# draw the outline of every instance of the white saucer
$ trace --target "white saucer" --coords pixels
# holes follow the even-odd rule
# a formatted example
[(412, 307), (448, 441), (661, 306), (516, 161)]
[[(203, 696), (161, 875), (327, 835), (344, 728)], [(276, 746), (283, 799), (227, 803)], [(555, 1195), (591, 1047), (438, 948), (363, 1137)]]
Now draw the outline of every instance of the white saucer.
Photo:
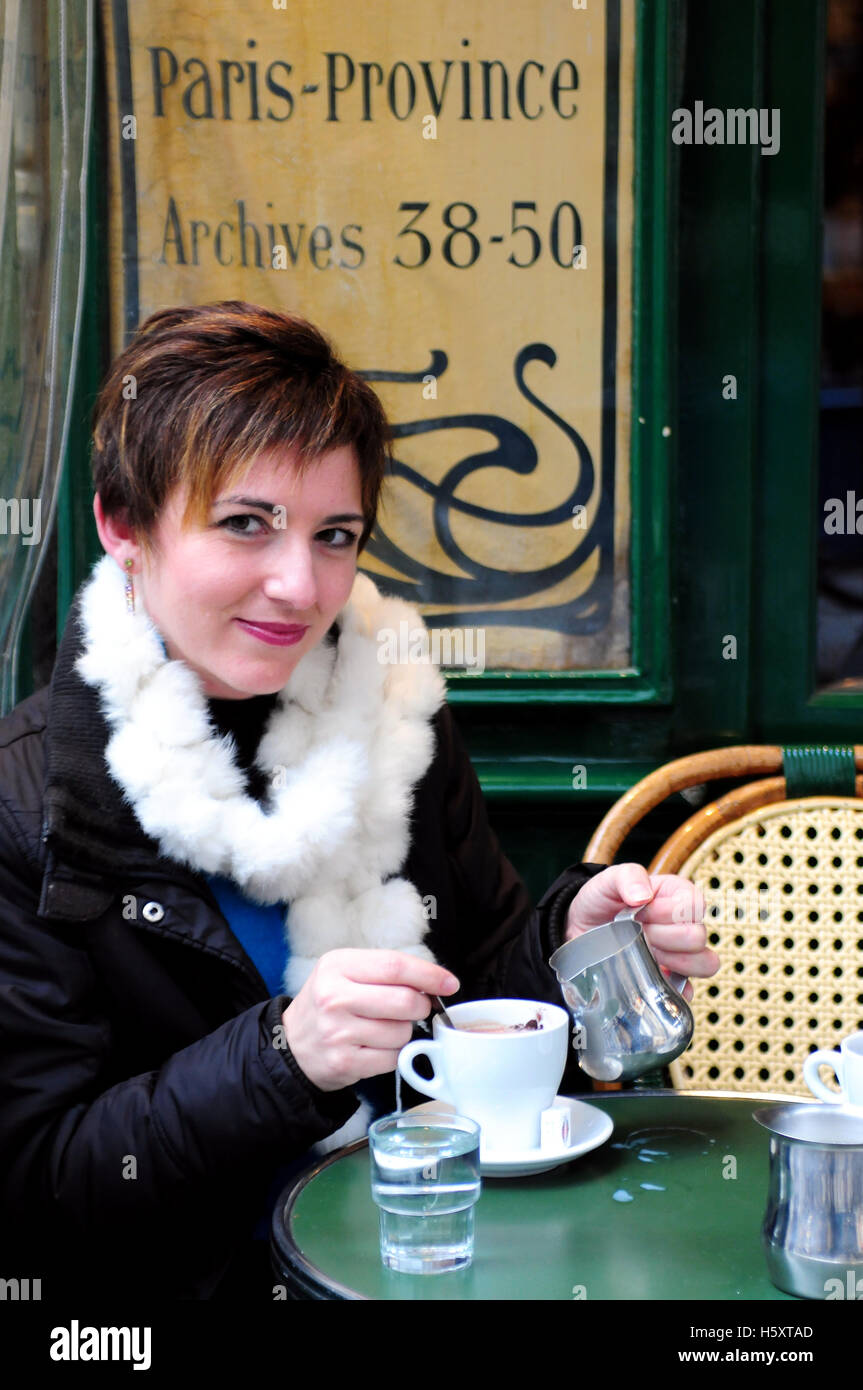
[[(570, 1109), (570, 1143), (565, 1149), (536, 1148), (519, 1151), (505, 1151), (481, 1157), (480, 1169), (483, 1176), (494, 1177), (513, 1177), (549, 1171), (590, 1151), (604, 1143), (613, 1132), (613, 1122), (610, 1116), (598, 1108), (559, 1094), (553, 1103), (555, 1107)], [(430, 1101), (412, 1108), (408, 1113), (455, 1114), (455, 1107), (451, 1104), (439, 1101)]]

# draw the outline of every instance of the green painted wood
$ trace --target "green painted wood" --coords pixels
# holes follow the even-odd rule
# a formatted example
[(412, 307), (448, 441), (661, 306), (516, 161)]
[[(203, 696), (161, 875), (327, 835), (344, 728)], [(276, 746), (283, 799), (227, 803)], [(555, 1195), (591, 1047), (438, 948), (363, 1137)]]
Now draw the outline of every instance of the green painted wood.
[(679, 47), (677, 15), (667, 0), (640, 0), (637, 11), (635, 133), (635, 208), (633, 283), (632, 517), (631, 548), (633, 661), (637, 672), (653, 682), (657, 701), (670, 701), (673, 693), (671, 640), (670, 479), (677, 448), (675, 428), (676, 390), (674, 382), (676, 293), (672, 271), (677, 245), (677, 224), (673, 206), (671, 124), (672, 99), (670, 75)]
[(499, 802), (518, 801), (525, 799), (561, 803), (569, 807), (585, 801), (604, 802), (619, 797), (635, 783), (655, 769), (656, 764), (642, 763), (610, 764), (597, 761), (575, 762), (513, 757), (496, 761), (474, 758), (473, 763), (485, 796)]
[(654, 703), (660, 698), (667, 698), (667, 687), (626, 670), (618, 672), (574, 672), (545, 671), (465, 674), (454, 672), (447, 673), (448, 698), (451, 704), (497, 705), (524, 702), (532, 704), (615, 703), (635, 704)]
[[(672, 536), (677, 688), (673, 740), (680, 753), (724, 742), (748, 741), (750, 672), (759, 655), (753, 650), (750, 617), (754, 551), (759, 541), (752, 526), (758, 475), (754, 464), (758, 406), (759, 181), (765, 159), (756, 148), (734, 145), (679, 146), (678, 374), (678, 462), (675, 477), (675, 523)], [(723, 6), (687, 3), (680, 11), (685, 42), (676, 104), (691, 111), (699, 100), (707, 107), (760, 107), (764, 9), (760, 0), (732, 0)], [(736, 377), (737, 400), (723, 398), (724, 379)]]
[[(330, 1163), (305, 1183), (295, 1205), (291, 1229), (296, 1248), (320, 1275), (319, 1296), (327, 1296), (325, 1281), (336, 1281), (354, 1294), (371, 1299), (474, 1300), (572, 1300), (580, 1286), (588, 1303), (601, 1299), (702, 1300), (791, 1300), (769, 1282), (759, 1236), (768, 1194), (768, 1136), (751, 1117), (761, 1100), (643, 1092), (591, 1098), (590, 1102), (611, 1114), (616, 1128), (604, 1146), (550, 1173), (514, 1179), (485, 1179), (478, 1207), (475, 1259), (469, 1270), (434, 1276), (400, 1275), (384, 1269), (379, 1259), (378, 1214), (371, 1197), (368, 1151), (365, 1146)], [(736, 1178), (726, 1177), (729, 1156), (736, 1160)]]
[(840, 697), (815, 697), (815, 609), (817, 542), (821, 518), (818, 512), (818, 428), (819, 416), (824, 107), (826, 9), (823, 0), (791, 0), (768, 33), (766, 101), (781, 108), (783, 156), (768, 161), (764, 173), (764, 246), (761, 455), (764, 475), (758, 521), (761, 563), (754, 596), (757, 608), (758, 677), (753, 688), (753, 723), (778, 742), (813, 739), (859, 741), (861, 693)]

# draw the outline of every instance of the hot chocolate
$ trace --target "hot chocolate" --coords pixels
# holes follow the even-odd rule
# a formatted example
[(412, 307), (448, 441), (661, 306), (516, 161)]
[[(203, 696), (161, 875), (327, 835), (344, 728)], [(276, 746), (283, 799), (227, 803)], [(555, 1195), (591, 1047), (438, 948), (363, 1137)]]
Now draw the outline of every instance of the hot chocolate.
[(460, 1030), (492, 1034), (499, 1034), (539, 1030), (543, 1026), (541, 1013), (538, 1011), (534, 1017), (524, 1022), (513, 1024), (506, 1024), (492, 1020), (477, 1020), (458, 1024)]

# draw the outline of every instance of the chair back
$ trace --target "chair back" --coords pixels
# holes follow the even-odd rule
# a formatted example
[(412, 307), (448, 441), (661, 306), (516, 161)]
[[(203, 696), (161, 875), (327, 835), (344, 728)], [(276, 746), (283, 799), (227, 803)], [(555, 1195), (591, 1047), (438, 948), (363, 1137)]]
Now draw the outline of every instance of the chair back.
[(709, 942), (720, 956), (721, 968), (713, 979), (696, 982), (692, 1008), (695, 1021), (693, 1044), (669, 1067), (673, 1085), (680, 1090), (724, 1089), (811, 1096), (803, 1080), (803, 1062), (814, 1048), (830, 1048), (863, 1025), (863, 802), (855, 798), (813, 797), (767, 805), (719, 828), (692, 851), (677, 871), (703, 889)]
[[(803, 1079), (803, 1061), (814, 1049), (835, 1047), (845, 1035), (863, 1028), (863, 776), (863, 749), (783, 749), (777, 746), (742, 746), (689, 755), (657, 770), (628, 791), (607, 813), (584, 853), (586, 862), (612, 862), (630, 828), (669, 794), (706, 781), (755, 773), (786, 772), (742, 786), (696, 812), (668, 838), (649, 866), (650, 873), (677, 873), (697, 884), (704, 893), (709, 944), (720, 956), (720, 970), (711, 980), (693, 980), (695, 1029), (692, 1045), (669, 1069), (673, 1085), (679, 1090), (729, 1090), (810, 1096)], [(824, 795), (788, 795), (788, 781), (795, 792), (825, 781)], [(854, 794), (837, 794), (837, 786)]]

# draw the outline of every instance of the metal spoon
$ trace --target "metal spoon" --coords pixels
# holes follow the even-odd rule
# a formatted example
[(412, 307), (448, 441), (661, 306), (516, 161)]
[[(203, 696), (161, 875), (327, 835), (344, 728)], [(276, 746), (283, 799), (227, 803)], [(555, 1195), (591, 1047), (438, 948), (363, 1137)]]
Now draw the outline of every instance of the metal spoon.
[(435, 1005), (444, 1025), (455, 1030), (456, 1025), (452, 1021), (447, 1012), (441, 1000), (438, 996), (432, 995), (430, 997)]

